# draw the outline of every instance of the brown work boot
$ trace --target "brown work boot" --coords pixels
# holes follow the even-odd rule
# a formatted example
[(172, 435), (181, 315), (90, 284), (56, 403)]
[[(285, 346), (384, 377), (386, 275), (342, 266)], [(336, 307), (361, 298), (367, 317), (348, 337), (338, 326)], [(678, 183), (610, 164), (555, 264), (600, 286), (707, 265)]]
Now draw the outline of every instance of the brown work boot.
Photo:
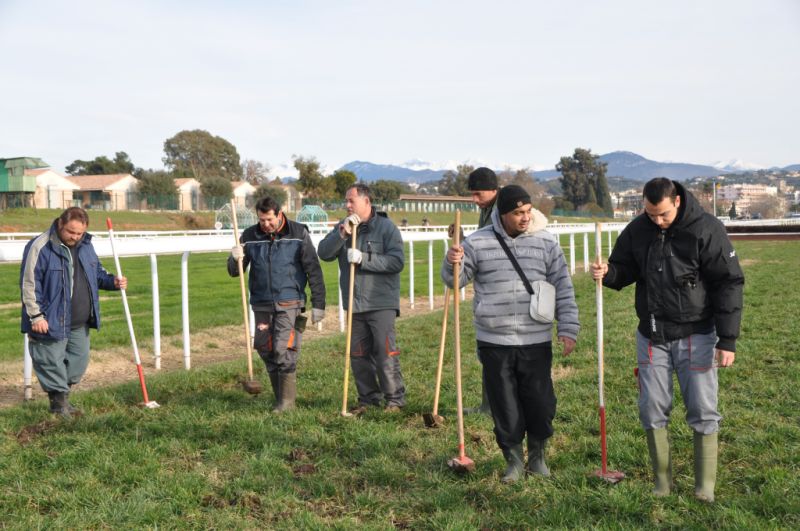
[(67, 401), (67, 396), (66, 392), (50, 391), (48, 392), (49, 404), (49, 409), (50, 413), (54, 414), (66, 419), (72, 418), (71, 417)]
[(349, 410), (349, 413), (354, 416), (360, 416), (367, 412), (368, 406), (364, 404), (358, 404), (358, 405), (354, 407)]
[(402, 409), (400, 406), (396, 405), (388, 405), (384, 408), (384, 412), (391, 413), (397, 413), (401, 411)]

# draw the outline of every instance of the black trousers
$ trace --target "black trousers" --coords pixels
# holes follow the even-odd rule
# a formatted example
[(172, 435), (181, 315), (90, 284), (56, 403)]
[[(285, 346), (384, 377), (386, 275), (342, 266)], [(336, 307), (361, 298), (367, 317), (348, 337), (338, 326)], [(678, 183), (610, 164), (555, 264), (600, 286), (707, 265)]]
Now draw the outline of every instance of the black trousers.
[(548, 439), (553, 433), (552, 424), (556, 409), (556, 397), (554, 392), (551, 374), (552, 356), (552, 342), (514, 347), (478, 344), (478, 353), (483, 369), (483, 377), (495, 426), (494, 430), (499, 447), (503, 450), (522, 443), (527, 432), (529, 439), (542, 440)]

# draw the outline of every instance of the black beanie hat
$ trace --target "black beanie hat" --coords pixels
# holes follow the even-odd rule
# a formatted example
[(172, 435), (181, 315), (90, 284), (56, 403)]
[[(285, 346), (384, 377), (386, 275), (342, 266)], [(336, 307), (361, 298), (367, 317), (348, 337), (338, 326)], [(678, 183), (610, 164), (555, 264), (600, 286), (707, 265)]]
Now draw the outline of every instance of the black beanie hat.
[(517, 185), (509, 185), (504, 187), (499, 191), (497, 201), (497, 206), (499, 214), (503, 215), (527, 204), (531, 204), (531, 197), (525, 189)]
[(471, 191), (481, 191), (496, 190), (498, 187), (498, 182), (497, 177), (494, 171), (485, 167), (480, 167), (471, 172), (468, 177), (468, 189)]

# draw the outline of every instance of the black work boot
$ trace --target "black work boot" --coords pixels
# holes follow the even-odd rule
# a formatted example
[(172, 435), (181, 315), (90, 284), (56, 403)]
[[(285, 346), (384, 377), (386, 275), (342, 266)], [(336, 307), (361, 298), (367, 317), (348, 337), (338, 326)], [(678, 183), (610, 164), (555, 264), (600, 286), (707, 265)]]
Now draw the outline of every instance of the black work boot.
[(464, 409), (464, 414), (467, 415), (482, 414), (491, 417), (492, 415), (485, 384), (482, 380), (482, 398), (481, 403), (478, 407)]
[(66, 393), (57, 391), (49, 391), (48, 395), (50, 406), (50, 412), (64, 418), (70, 418), (71, 415), (68, 406)]
[(550, 477), (550, 472), (545, 462), (545, 454), (546, 440), (540, 440), (534, 439), (529, 436), (528, 439), (528, 457), (527, 472), (530, 474), (540, 475), (546, 477)]
[(291, 410), (295, 408), (296, 390), (296, 372), (290, 373), (279, 373), (279, 382), (280, 400), (272, 412), (282, 412)]
[(523, 477), (524, 473), (523, 451), (521, 443), (513, 446), (508, 449), (503, 451), (504, 458), (506, 459), (507, 467), (504, 474), (501, 478), (501, 482), (506, 483), (512, 483), (517, 481)]
[(65, 395), (65, 400), (66, 408), (70, 415), (74, 416), (78, 416), (78, 417), (83, 415), (83, 411), (73, 405), (69, 400), (69, 391)]

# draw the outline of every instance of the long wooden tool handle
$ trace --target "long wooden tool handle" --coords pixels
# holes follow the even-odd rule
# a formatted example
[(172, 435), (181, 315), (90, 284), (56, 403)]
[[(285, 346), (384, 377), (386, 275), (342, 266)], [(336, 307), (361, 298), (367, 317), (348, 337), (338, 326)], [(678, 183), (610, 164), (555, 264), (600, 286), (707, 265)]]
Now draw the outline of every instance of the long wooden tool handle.
[[(598, 371), (599, 401), (600, 407), (604, 408), (604, 345), (603, 302), (602, 279), (596, 279), (597, 328)], [(598, 265), (602, 264), (602, 223), (596, 223), (595, 231), (596, 247), (596, 261)]]
[[(464, 459), (465, 455), (463, 408), (461, 374), (461, 355), (460, 332), (460, 314), (459, 307), (460, 273), (461, 263), (454, 264), (453, 281), (454, 317), (455, 361), (455, 370), (457, 399), (458, 433), (459, 457)], [(460, 245), (460, 236), (461, 214), (460, 210), (456, 210), (455, 215), (454, 246)]]
[[(355, 263), (349, 263), (349, 279), (348, 302), (346, 340), (345, 355), (345, 362), (343, 383), (343, 398), (341, 415), (347, 415), (347, 409), (350, 363), (350, 355), (352, 335), (353, 299), (354, 299)], [(351, 250), (357, 249), (357, 225), (353, 225), (351, 236)]]
[[(247, 361), (248, 377), (249, 381), (253, 381), (253, 370), (252, 353), (250, 333), (249, 312), (247, 305), (247, 298), (244, 274), (243, 257), (237, 259), (238, 273), (240, 282), (241, 296), (243, 312), (244, 331), (247, 356)], [(240, 245), (236, 205), (234, 200), (231, 200), (231, 211), (233, 227), (233, 235), (235, 245)]]
[(436, 377), (435, 391), (433, 407), (433, 415), (437, 415), (440, 395), (441, 382), (442, 378), (443, 362), (446, 340), (447, 323), (448, 315), (450, 291), (447, 287), (445, 287), (444, 298), (444, 305), (443, 318), (441, 330), (440, 349), (439, 348), (438, 363)]

